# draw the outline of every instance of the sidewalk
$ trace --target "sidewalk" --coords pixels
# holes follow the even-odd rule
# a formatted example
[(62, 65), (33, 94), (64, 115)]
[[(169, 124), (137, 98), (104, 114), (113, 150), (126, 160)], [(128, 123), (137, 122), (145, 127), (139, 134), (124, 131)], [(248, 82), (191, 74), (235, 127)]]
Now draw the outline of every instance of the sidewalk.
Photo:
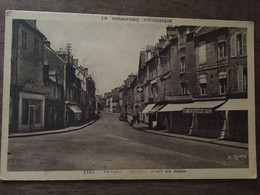
[(183, 139), (196, 141), (209, 143), (219, 145), (233, 147), (237, 148), (248, 149), (248, 143), (237, 142), (225, 140), (217, 138), (207, 138), (194, 136), (188, 135), (179, 134), (173, 133), (168, 130), (159, 130), (149, 129), (147, 125), (141, 122), (139, 123), (135, 123), (133, 124), (133, 128), (153, 134), (178, 138)]
[(92, 124), (96, 121), (94, 120), (91, 121), (83, 125), (79, 126), (72, 126), (62, 129), (53, 130), (49, 130), (34, 132), (15, 133), (10, 133), (8, 137), (11, 138), (23, 137), (36, 136), (42, 135), (55, 134), (67, 132), (79, 130)]

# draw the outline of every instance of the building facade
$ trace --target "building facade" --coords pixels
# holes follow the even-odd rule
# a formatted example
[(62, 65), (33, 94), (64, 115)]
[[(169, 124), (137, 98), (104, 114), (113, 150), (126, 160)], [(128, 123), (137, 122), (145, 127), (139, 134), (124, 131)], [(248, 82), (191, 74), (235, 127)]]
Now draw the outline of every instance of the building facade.
[[(82, 122), (93, 119), (95, 114), (95, 84), (91, 77), (86, 75), (86, 71), (79, 69), (77, 65), (78, 61), (73, 59), (73, 55), (69, 51), (55, 51), (51, 48), (50, 43), (44, 35), (37, 29), (35, 20), (13, 20), (12, 44), (11, 63), (10, 109), (9, 124), (9, 132), (14, 132), (35, 131), (42, 130), (57, 129), (72, 125), (76, 125)], [(88, 116), (82, 115), (82, 111), (87, 112), (86, 109), (90, 109)]]
[(45, 111), (45, 100), (43, 76), (43, 50), (45, 37), (36, 27), (36, 21), (14, 20), (13, 23), (11, 64), (11, 78), (10, 101), (10, 132), (20, 132), (28, 130), (40, 129), (44, 129)]
[(146, 50), (140, 52), (138, 71), (137, 77), (129, 83), (129, 77), (124, 83), (124, 89), (120, 97), (122, 100), (121, 106), (124, 105), (129, 115), (140, 115), (140, 119), (152, 128), (163, 129), (167, 129), (172, 132), (212, 138), (220, 138), (238, 141), (247, 142), (248, 136), (248, 132), (247, 93), (247, 68), (246, 29), (238, 28), (216, 27), (190, 26), (170, 26), (166, 28), (166, 35), (160, 37), (157, 44), (153, 46), (147, 46)]

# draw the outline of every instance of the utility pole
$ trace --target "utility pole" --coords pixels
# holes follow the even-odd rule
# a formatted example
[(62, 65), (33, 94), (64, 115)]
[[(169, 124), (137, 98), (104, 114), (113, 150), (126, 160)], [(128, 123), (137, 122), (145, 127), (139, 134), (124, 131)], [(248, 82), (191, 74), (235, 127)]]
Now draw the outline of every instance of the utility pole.
[(71, 43), (66, 43), (67, 57), (67, 61), (64, 66), (64, 87), (63, 85), (64, 89), (64, 127), (66, 127), (67, 117), (67, 108), (66, 104), (67, 96), (67, 66), (71, 65), (70, 64), (70, 55), (72, 47), (71, 48)]

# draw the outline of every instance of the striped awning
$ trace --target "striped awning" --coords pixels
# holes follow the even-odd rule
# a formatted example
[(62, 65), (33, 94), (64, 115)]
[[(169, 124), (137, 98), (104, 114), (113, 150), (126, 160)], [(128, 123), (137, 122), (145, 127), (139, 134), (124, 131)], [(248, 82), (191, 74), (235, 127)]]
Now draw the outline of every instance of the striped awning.
[(192, 104), (193, 103), (179, 104), (175, 104), (172, 103), (168, 104), (158, 112), (168, 112), (181, 111), (186, 107)]
[(223, 105), (216, 109), (216, 111), (235, 111), (244, 110), (248, 110), (248, 99), (229, 99), (228, 101), (223, 104)]
[(79, 109), (81, 108), (79, 108), (75, 105), (68, 105), (68, 106), (71, 110), (72, 111), (76, 114), (79, 114), (83, 112)]
[(198, 101), (200, 102), (195, 102), (191, 104), (186, 106), (183, 110), (184, 113), (192, 113), (205, 114), (209, 114), (213, 112), (213, 108), (214, 109), (222, 105), (225, 101)]
[(156, 105), (154, 104), (148, 104), (142, 112), (143, 114), (147, 114), (150, 110), (151, 112), (151, 109)]
[(159, 111), (159, 110), (165, 106), (165, 104), (161, 105), (157, 105), (152, 108), (149, 112), (150, 113), (155, 113)]

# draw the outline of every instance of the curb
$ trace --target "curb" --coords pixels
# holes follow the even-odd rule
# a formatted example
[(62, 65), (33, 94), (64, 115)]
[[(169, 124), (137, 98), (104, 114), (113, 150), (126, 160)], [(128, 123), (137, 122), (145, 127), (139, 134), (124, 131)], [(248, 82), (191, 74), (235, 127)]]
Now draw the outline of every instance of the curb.
[[(186, 136), (178, 136), (177, 134), (177, 136), (173, 134), (171, 135), (165, 133), (157, 132), (153, 130), (142, 130), (145, 132), (152, 134), (164, 136), (168, 137), (172, 137), (182, 139), (188, 140), (201, 142), (213, 144), (218, 145), (230, 147), (242, 149), (248, 149), (248, 144), (247, 146), (245, 145), (246, 146), (240, 145), (235, 144), (237, 143), (232, 144), (220, 142), (216, 142), (213, 140), (218, 140), (222, 141), (220, 139), (206, 140), (198, 139)], [(138, 127), (131, 126), (133, 127), (133, 128), (138, 130)]]
[(63, 129), (59, 130), (45, 131), (30, 133), (19, 134), (11, 135), (13, 134), (8, 135), (8, 138), (12, 138), (29, 137), (36, 136), (45, 135), (56, 134), (70, 132), (79, 130), (93, 124), (97, 120), (93, 120), (86, 124), (78, 127), (76, 127), (72, 129)]

